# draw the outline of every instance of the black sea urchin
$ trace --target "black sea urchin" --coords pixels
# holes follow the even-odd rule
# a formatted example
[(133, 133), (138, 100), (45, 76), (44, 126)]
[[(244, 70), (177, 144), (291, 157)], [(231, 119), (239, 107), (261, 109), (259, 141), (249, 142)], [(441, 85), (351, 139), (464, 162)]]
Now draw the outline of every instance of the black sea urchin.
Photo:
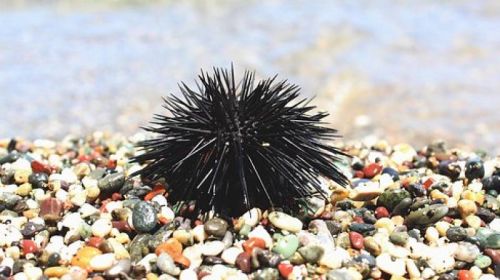
[(277, 207), (287, 211), (299, 210), (298, 200), (314, 196), (325, 196), (318, 177), (322, 175), (344, 185), (348, 181), (334, 164), (345, 154), (324, 142), (336, 138), (336, 130), (325, 126), (321, 121), (328, 113), (309, 113), (315, 106), (309, 106), (306, 99), (298, 100), (299, 87), (284, 81), (277, 82), (275, 77), (260, 81), (254, 86), (254, 73), (246, 72), (242, 80), (236, 85), (233, 70), (214, 69), (214, 74), (202, 73), (199, 78), (198, 92), (181, 83), (180, 88), (184, 98), (166, 97), (164, 107), (170, 111), (172, 116), (155, 115), (153, 126), (144, 129), (158, 134), (157, 138), (144, 141), (137, 145), (145, 152), (135, 157), (133, 161), (147, 164), (140, 172), (143, 178), (154, 179), (165, 178), (169, 188), (169, 200), (174, 203), (182, 201), (195, 201), (197, 209), (204, 212), (210, 210), (232, 216), (236, 216), (253, 207), (263, 208)]

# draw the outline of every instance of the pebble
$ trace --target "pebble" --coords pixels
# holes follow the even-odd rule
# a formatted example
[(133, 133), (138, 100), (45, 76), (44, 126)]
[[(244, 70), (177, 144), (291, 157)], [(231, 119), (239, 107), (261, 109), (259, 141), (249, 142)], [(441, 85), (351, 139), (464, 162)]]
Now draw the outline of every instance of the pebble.
[(105, 254), (93, 256), (89, 264), (91, 269), (95, 270), (96, 271), (103, 271), (108, 269), (112, 267), (115, 262), (115, 255), (112, 253), (107, 253)]
[(479, 248), (475, 245), (468, 242), (459, 242), (458, 245), (457, 249), (455, 253), (455, 258), (458, 260), (463, 261), (468, 263), (472, 263), (480, 254), (480, 252)]
[(204, 226), (204, 230), (206, 234), (221, 238), (222, 237), (224, 237), (228, 227), (228, 223), (224, 220), (220, 218), (213, 218), (205, 223)]
[(446, 236), (450, 241), (454, 242), (463, 241), (467, 236), (467, 232), (465, 228), (454, 226), (456, 227), (450, 227), (446, 232)]
[(243, 252), (243, 250), (237, 247), (231, 247), (226, 249), (222, 252), (221, 257), (224, 261), (225, 262), (229, 264), (234, 265), (237, 257), (239, 254)]
[(296, 235), (291, 234), (283, 237), (279, 239), (273, 247), (273, 252), (280, 254), (281, 258), (287, 259), (291, 257), (295, 253), (299, 246), (299, 240)]
[(308, 245), (297, 249), (300, 254), (307, 262), (312, 263), (317, 263), (323, 255), (324, 253), (324, 248), (318, 245)]
[(112, 227), (112, 224), (110, 220), (108, 219), (97, 219), (99, 220), (95, 221), (91, 228), (92, 232), (93, 235), (99, 237), (104, 237), (108, 235), (111, 231)]
[(282, 212), (275, 211), (270, 213), (269, 212), (268, 218), (271, 223), (276, 227), (280, 229), (288, 231), (294, 233), (298, 232), (302, 229), (303, 225), (301, 221), (298, 219)]
[(131, 263), (130, 259), (120, 259), (122, 260), (118, 260), (113, 266), (106, 270), (105, 275), (112, 277), (115, 277), (120, 275), (121, 274), (128, 274), (131, 269)]
[(206, 256), (216, 256), (218, 255), (224, 250), (225, 246), (223, 242), (221, 241), (215, 240), (213, 241), (209, 241), (204, 243), (201, 252), (202, 250), (202, 254)]
[(251, 272), (251, 254), (250, 254), (246, 252), (243, 252), (239, 254), (236, 259), (235, 262), (236, 267), (245, 273), (247, 273)]
[(352, 247), (359, 250), (364, 248), (364, 240), (363, 235), (357, 232), (351, 231), (353, 232), (349, 232), (349, 238)]
[(158, 257), (156, 261), (156, 264), (161, 271), (165, 273), (167, 273), (174, 276), (179, 275), (181, 271), (174, 263), (174, 261), (170, 255), (166, 253), (161, 253)]
[(404, 276), (406, 273), (406, 266), (405, 261), (401, 259), (397, 259), (393, 260), (392, 259), (390, 255), (386, 253), (383, 253), (376, 258), (376, 264), (378, 268), (384, 272), (394, 276)]
[(134, 206), (132, 216), (132, 222), (135, 229), (139, 232), (150, 232), (156, 227), (157, 223), (157, 212), (155, 208), (149, 203), (144, 201), (140, 201)]

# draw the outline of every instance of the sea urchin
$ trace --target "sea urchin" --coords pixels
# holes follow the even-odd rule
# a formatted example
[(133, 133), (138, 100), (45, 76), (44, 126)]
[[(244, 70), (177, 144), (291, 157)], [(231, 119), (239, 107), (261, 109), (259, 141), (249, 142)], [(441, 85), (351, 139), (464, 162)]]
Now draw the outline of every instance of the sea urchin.
[(284, 81), (277, 82), (275, 77), (254, 83), (254, 74), (247, 71), (240, 82), (235, 82), (234, 71), (214, 68), (213, 76), (203, 72), (199, 77), (198, 91), (193, 90), (183, 83), (179, 86), (184, 98), (172, 96), (165, 99), (165, 108), (170, 111), (171, 116), (155, 115), (152, 125), (145, 130), (158, 134), (157, 138), (142, 141), (138, 145), (144, 152), (134, 158), (133, 162), (146, 163), (145, 167), (138, 172), (142, 177), (154, 180), (164, 177), (169, 187), (169, 201), (173, 203), (195, 201), (198, 211), (206, 212), (210, 210), (232, 216), (236, 216), (253, 207), (265, 209), (273, 207), (292, 212), (299, 209), (298, 201), (314, 196), (326, 197), (319, 179), (320, 175), (331, 179), (340, 184), (346, 184), (346, 178), (334, 164), (344, 156), (342, 152), (326, 143), (336, 137), (336, 130), (325, 126), (321, 121), (328, 113), (310, 113), (316, 106), (310, 106), (307, 99), (298, 100), (299, 87)]

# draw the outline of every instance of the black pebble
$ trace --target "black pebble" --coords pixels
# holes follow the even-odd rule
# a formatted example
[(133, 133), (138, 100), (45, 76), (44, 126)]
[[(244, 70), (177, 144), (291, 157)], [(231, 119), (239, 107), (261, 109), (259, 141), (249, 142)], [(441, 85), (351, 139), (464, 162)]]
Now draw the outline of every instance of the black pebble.
[(466, 178), (470, 180), (483, 178), (485, 172), (483, 163), (482, 161), (477, 159), (475, 159), (467, 161), (465, 168), (465, 174)]

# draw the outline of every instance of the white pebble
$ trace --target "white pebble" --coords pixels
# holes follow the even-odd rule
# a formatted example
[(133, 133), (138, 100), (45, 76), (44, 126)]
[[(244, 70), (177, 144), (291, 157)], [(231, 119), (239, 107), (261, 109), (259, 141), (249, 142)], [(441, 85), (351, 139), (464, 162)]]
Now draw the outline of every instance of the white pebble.
[(222, 252), (221, 258), (227, 263), (233, 265), (235, 264), (235, 261), (238, 255), (244, 251), (240, 248), (236, 247), (230, 247)]
[(105, 253), (107, 254), (98, 255), (93, 257), (90, 261), (90, 267), (94, 270), (99, 271), (103, 271), (108, 269), (112, 267), (115, 261), (115, 257), (113, 253)]
[(194, 280), (198, 279), (197, 275), (195, 271), (191, 269), (184, 269), (180, 274), (179, 279), (182, 280)]
[(276, 211), (273, 212), (269, 213), (268, 218), (271, 223), (276, 227), (280, 229), (288, 231), (294, 233), (298, 232), (302, 229), (303, 223), (298, 219), (282, 212)]
[(252, 227), (256, 226), (259, 222), (261, 218), (262, 214), (261, 210), (258, 208), (252, 208), (252, 209), (246, 212), (239, 218), (242, 222), (242, 224), (246, 224)]
[(435, 244), (439, 238), (439, 233), (435, 227), (428, 227), (426, 231), (425, 236), (426, 240), (431, 244)]
[(221, 241), (216, 240), (214, 241), (210, 241), (203, 244), (202, 250), (202, 254), (206, 256), (216, 256), (220, 254), (224, 248), (225, 246), (223, 242)]
[(381, 253), (376, 259), (376, 264), (379, 269), (391, 275), (400, 276), (402, 276), (406, 274), (406, 269), (405, 260), (401, 259), (398, 258), (393, 261), (390, 255), (386, 253)]
[(104, 237), (109, 234), (112, 228), (112, 224), (110, 220), (106, 219), (97, 219), (92, 226), (92, 234), (95, 236), (100, 237)]

